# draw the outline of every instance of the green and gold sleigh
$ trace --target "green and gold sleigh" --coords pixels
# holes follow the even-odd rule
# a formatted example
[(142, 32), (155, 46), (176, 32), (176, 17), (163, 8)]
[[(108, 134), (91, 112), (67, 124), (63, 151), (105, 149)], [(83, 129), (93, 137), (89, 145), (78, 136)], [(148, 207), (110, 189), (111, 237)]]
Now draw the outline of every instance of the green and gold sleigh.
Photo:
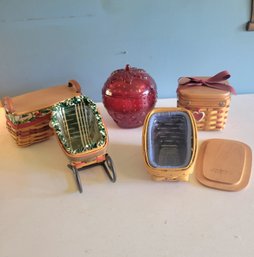
[(58, 141), (63, 151), (71, 162), (67, 165), (73, 172), (76, 182), (78, 188), (81, 194), (83, 190), (79, 173), (82, 170), (99, 164), (102, 165), (107, 175), (112, 182), (116, 182), (116, 176), (111, 157), (107, 154), (108, 138), (107, 130), (105, 125), (95, 103), (84, 95), (81, 95), (68, 99), (53, 106), (52, 110), (51, 125), (55, 132)]

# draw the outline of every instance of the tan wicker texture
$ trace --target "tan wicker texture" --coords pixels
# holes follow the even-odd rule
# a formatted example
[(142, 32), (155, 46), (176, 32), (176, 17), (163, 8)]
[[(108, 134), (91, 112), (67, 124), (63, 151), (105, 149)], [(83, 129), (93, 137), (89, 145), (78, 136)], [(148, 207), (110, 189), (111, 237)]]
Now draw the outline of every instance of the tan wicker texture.
[(153, 180), (158, 181), (188, 181), (190, 175), (193, 171), (195, 161), (197, 152), (197, 130), (194, 118), (190, 111), (183, 108), (177, 108), (155, 108), (147, 115), (144, 123), (142, 136), (143, 148), (143, 153), (145, 165)]
[(31, 92), (19, 96), (11, 97), (4, 97), (2, 101), (5, 109), (6, 119), (6, 126), (12, 137), (16, 142), (18, 146), (26, 146), (43, 141), (47, 139), (53, 135), (53, 130), (49, 127), (49, 123), (51, 119), (51, 106), (61, 101), (65, 100), (74, 96), (79, 96), (81, 92), (80, 86), (77, 81), (71, 80), (66, 84), (43, 89)]
[(230, 104), (231, 97), (231, 93), (236, 94), (234, 88), (229, 84), (228, 79), (230, 75), (227, 71), (223, 71), (218, 73), (212, 77), (182, 77), (178, 79), (177, 98), (178, 96), (177, 106), (185, 108), (191, 111), (196, 121), (198, 131), (199, 130), (203, 130), (207, 131), (214, 130), (221, 130), (225, 127), (228, 115)]
[(46, 140), (51, 136), (53, 135), (53, 130), (49, 127), (50, 117), (49, 115), (47, 118), (41, 121), (37, 122), (32, 122), (27, 126), (23, 127), (18, 125), (13, 124), (10, 120), (7, 119), (6, 126), (12, 137), (16, 142), (17, 145), (20, 146), (25, 147), (30, 145), (36, 143)]
[(183, 97), (180, 94), (178, 98), (177, 105), (179, 107), (183, 107), (191, 111), (196, 121), (198, 131), (199, 130), (207, 131), (212, 130), (221, 130), (225, 127), (227, 120), (230, 104), (230, 96), (224, 99), (225, 100), (220, 99), (216, 99), (212, 102), (213, 101), (205, 101), (205, 98), (202, 102), (202, 99), (198, 100), (192, 99), (187, 100)]

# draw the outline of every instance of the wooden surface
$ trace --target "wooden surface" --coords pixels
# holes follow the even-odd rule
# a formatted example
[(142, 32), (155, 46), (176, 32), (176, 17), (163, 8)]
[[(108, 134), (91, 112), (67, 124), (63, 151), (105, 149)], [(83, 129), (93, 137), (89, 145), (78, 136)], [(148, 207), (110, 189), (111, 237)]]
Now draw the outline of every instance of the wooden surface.
[[(117, 183), (111, 183), (100, 166), (85, 171), (80, 174), (84, 191), (83, 195), (78, 192), (71, 171), (66, 167), (67, 159), (54, 137), (47, 141), (24, 148), (17, 147), (5, 127), (4, 112), (0, 109), (0, 154), (1, 158), (0, 171), (0, 257), (38, 257), (53, 256), (68, 257), (72, 256), (79, 257), (126, 257), (169, 257), (195, 257), (199, 256), (218, 257), (253, 257), (254, 247), (254, 190), (253, 173), (247, 188), (237, 192), (229, 192), (211, 189), (200, 184), (195, 178), (195, 170), (189, 182), (156, 182), (152, 180), (145, 167), (142, 150), (142, 128), (130, 129), (121, 129), (116, 126), (100, 103), (99, 105), (109, 132), (109, 147), (108, 152), (113, 159), (117, 176)], [(247, 144), (254, 150), (254, 139), (253, 135), (254, 117), (253, 109), (254, 95), (233, 96), (227, 124), (223, 131), (198, 132), (198, 144), (209, 138), (217, 138), (237, 140)], [(161, 99), (156, 106), (176, 107), (176, 99)]]

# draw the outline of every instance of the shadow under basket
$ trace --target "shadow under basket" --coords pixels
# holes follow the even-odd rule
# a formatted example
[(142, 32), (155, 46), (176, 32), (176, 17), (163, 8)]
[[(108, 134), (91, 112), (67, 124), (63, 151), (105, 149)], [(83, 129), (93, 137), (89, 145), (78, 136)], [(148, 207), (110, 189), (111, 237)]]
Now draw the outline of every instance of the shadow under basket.
[(154, 180), (177, 181), (188, 181), (193, 169), (193, 164), (196, 156), (197, 148), (197, 129), (193, 115), (187, 110), (183, 108), (156, 108), (147, 115), (144, 125), (143, 132), (143, 148), (146, 167)]
[(111, 157), (107, 153), (108, 139), (107, 130), (95, 103), (83, 95), (82, 96), (74, 97), (63, 102), (57, 104), (53, 106), (52, 113), (51, 126), (53, 127), (59, 143), (63, 151), (70, 160), (68, 167), (71, 169), (74, 175), (80, 194), (83, 190), (79, 174), (79, 171), (99, 164), (102, 165), (107, 175), (112, 182), (116, 182), (116, 177)]

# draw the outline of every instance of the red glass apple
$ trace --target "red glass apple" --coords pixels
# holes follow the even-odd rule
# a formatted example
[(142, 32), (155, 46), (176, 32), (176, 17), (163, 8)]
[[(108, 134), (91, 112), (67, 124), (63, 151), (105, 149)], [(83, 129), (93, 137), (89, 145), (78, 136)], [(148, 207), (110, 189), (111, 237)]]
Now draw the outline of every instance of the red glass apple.
[(104, 85), (102, 91), (103, 103), (109, 114), (118, 125), (119, 127), (126, 128), (133, 128), (138, 127), (143, 125), (145, 117), (150, 110), (154, 108), (157, 98), (157, 89), (156, 84), (152, 77), (142, 69), (131, 67), (128, 65), (126, 65), (125, 69), (120, 69), (113, 72), (107, 80)]

